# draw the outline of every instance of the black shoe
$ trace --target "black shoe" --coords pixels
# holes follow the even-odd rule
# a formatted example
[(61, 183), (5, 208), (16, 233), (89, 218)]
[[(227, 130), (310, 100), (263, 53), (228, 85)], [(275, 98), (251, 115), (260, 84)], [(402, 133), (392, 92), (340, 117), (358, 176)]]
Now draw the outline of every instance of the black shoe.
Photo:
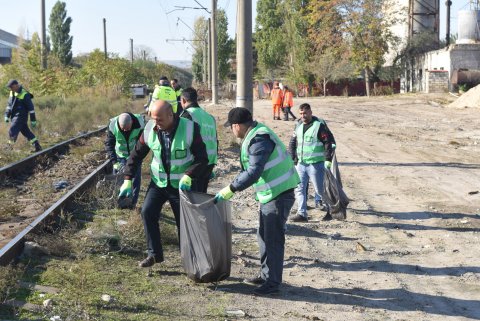
[(264, 284), (254, 290), (253, 293), (256, 295), (262, 296), (267, 295), (277, 294), (280, 292), (279, 287), (278, 285), (273, 285), (267, 282), (264, 283)]
[(331, 212), (327, 212), (327, 213), (322, 219), (322, 221), (329, 221), (333, 219), (330, 213)]
[(148, 256), (148, 257), (144, 259), (145, 260), (139, 262), (138, 265), (140, 267), (150, 267), (154, 265), (156, 263), (160, 263), (164, 260), (160, 259), (158, 259), (153, 256)]
[(34, 143), (35, 152), (38, 152), (42, 150), (42, 149), (41, 145), (37, 142)]
[(290, 218), (291, 223), (292, 222), (308, 222), (308, 218), (299, 214), (297, 214)]
[(248, 278), (243, 280), (243, 283), (250, 285), (255, 285), (253, 286), (261, 285), (265, 283), (265, 281), (260, 275), (252, 278)]
[(322, 211), (328, 211), (328, 206), (321, 201), (319, 202), (315, 202), (315, 208), (316, 208)]

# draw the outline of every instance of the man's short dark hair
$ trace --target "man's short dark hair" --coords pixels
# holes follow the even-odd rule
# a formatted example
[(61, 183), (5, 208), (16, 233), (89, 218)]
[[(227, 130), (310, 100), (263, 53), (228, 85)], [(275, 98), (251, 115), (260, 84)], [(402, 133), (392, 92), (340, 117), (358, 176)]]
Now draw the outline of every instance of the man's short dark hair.
[(197, 92), (194, 88), (190, 87), (184, 89), (181, 95), (184, 99), (188, 102), (196, 103), (198, 98)]
[(300, 105), (299, 108), (301, 110), (311, 110), (311, 107), (308, 103), (304, 103)]
[(177, 83), (178, 83), (178, 79), (174, 78), (170, 80), (174, 82)]

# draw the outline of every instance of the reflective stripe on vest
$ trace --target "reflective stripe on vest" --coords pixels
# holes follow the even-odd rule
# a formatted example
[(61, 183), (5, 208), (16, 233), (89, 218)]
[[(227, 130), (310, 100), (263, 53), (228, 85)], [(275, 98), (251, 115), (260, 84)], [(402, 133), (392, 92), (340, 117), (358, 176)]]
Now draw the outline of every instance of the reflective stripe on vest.
[(154, 91), (152, 95), (152, 100), (149, 106), (149, 110), (151, 108), (153, 103), (158, 100), (162, 100), (166, 101), (170, 104), (172, 105), (173, 112), (176, 113), (178, 108), (177, 107), (177, 96), (173, 88), (166, 86), (156, 86)]
[(218, 157), (217, 153), (218, 149), (217, 136), (217, 131), (215, 118), (207, 112), (201, 107), (190, 107), (186, 110), (191, 116), (193, 121), (199, 125), (202, 138), (206, 146), (209, 161), (209, 165), (213, 164), (217, 164)]
[(325, 124), (323, 120), (314, 120), (312, 125), (304, 134), (304, 123), (300, 124), (295, 130), (297, 139), (297, 150), (296, 150), (298, 161), (305, 164), (311, 164), (325, 161), (325, 151), (323, 143), (318, 139), (318, 132), (320, 128), (321, 124)]
[(119, 116), (115, 117), (110, 120), (109, 129), (115, 137), (116, 141), (115, 148), (116, 155), (120, 158), (127, 158), (133, 149), (134, 149), (140, 135), (141, 130), (145, 127), (145, 124), (143, 116), (139, 114), (134, 114), (140, 124), (140, 128), (132, 129), (127, 142), (121, 130), (118, 125), (118, 120)]
[(169, 182), (171, 187), (178, 188), (179, 186), (179, 181), (184, 174), (186, 170), (193, 162), (193, 156), (191, 153), (191, 147), (193, 142), (194, 122), (184, 118), (180, 118), (179, 123), (174, 136), (170, 143), (171, 152), (170, 169), (170, 174), (166, 173), (161, 157), (162, 150), (162, 146), (157, 133), (154, 129), (155, 125), (154, 121), (150, 120), (145, 127), (144, 136), (146, 143), (152, 151), (153, 155), (150, 167), (152, 179), (156, 185), (162, 188), (167, 186)]
[(256, 198), (260, 203), (264, 204), (274, 199), (280, 194), (288, 190), (296, 187), (300, 181), (299, 177), (296, 171), (292, 160), (287, 153), (285, 146), (273, 131), (261, 123), (257, 123), (257, 126), (249, 131), (242, 144), (241, 155), (241, 161), (243, 169), (247, 170), (249, 166), (248, 149), (251, 141), (255, 136), (263, 134), (269, 135), (270, 139), (275, 143), (275, 147), (269, 158), (259, 179), (252, 185), (256, 193)]

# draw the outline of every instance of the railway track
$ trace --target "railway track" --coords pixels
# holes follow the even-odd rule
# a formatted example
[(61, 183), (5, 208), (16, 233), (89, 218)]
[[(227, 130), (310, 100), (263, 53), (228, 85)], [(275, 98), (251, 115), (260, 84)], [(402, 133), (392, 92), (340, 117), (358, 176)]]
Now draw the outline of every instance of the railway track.
[[(75, 155), (56, 157), (69, 149), (71, 144), (96, 136), (104, 132), (105, 127), (95, 131), (75, 137), (24, 159), (6, 166), (0, 169), (1, 190), (4, 205), (1, 211), (10, 211), (10, 217), (5, 218), (0, 221), (0, 265), (6, 265), (21, 253), (26, 235), (32, 232), (46, 226), (68, 206), (72, 201), (83, 193), (103, 174), (111, 169), (110, 161), (104, 161), (103, 153), (90, 150), (95, 143), (86, 143), (89, 154), (82, 154), (75, 150), (71, 150)], [(70, 182), (67, 191), (60, 197), (59, 192), (51, 188), (51, 182), (63, 175), (68, 177)], [(55, 165), (49, 164), (49, 169), (42, 168), (38, 163), (52, 163), (51, 159)], [(31, 179), (31, 173), (35, 173)]]

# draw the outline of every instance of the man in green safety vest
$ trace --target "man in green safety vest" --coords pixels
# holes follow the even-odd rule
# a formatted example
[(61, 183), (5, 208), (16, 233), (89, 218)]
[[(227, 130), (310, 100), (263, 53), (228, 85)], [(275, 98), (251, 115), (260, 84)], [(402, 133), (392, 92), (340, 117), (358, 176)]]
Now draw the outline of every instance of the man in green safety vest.
[(218, 192), (215, 197), (216, 201), (229, 200), (237, 191), (241, 191), (252, 185), (257, 199), (260, 203), (259, 224), (257, 235), (260, 251), (261, 268), (260, 275), (254, 278), (244, 280), (245, 283), (253, 285), (261, 285), (254, 290), (255, 295), (268, 295), (278, 292), (282, 281), (285, 240), (285, 224), (290, 211), (294, 203), (294, 189), (300, 181), (292, 160), (289, 156), (285, 146), (274, 132), (264, 125), (253, 120), (250, 111), (245, 108), (238, 107), (230, 110), (227, 123), (231, 128), (235, 137), (243, 139), (241, 148), (240, 159), (242, 170), (237, 176), (232, 183)]
[[(125, 165), (130, 154), (134, 150), (135, 146), (145, 127), (145, 120), (141, 114), (135, 114), (127, 112), (111, 119), (107, 131), (107, 137), (105, 143), (105, 149), (109, 158), (113, 164), (113, 170), (114, 174), (118, 173)], [(139, 166), (133, 178), (133, 189), (132, 202), (129, 207), (134, 208), (137, 202), (140, 190), (141, 182), (141, 166)]]
[(178, 80), (179, 79), (173, 78), (170, 82), (171, 86), (174, 90), (176, 94), (177, 98), (177, 101), (180, 106), (181, 95), (183, 91), (182, 87), (179, 85)]
[(189, 87), (182, 91), (181, 98), (181, 104), (183, 108), (182, 117), (192, 120), (200, 126), (201, 135), (207, 149), (208, 159), (209, 160), (207, 169), (197, 181), (196, 186), (192, 186), (192, 190), (195, 191), (206, 193), (207, 191), (209, 180), (214, 177), (213, 170), (217, 163), (218, 155), (218, 141), (216, 123), (215, 118), (201, 107), (199, 105), (197, 101), (198, 97), (197, 92), (194, 88)]
[[(335, 139), (324, 120), (313, 116), (311, 108), (307, 102), (299, 106), (299, 110), (300, 120), (296, 126), (292, 137), (289, 144), (289, 152), (296, 165), (297, 171), (300, 177), (301, 182), (295, 190), (295, 194), (298, 206), (297, 214), (289, 219), (294, 222), (308, 222), (307, 208), (308, 186), (309, 179), (312, 181), (315, 191), (315, 203), (316, 207), (321, 207), (321, 199), (320, 197), (323, 193), (323, 188), (324, 168), (329, 169), (332, 163), (331, 163), (335, 146)], [(332, 217), (327, 206), (322, 207), (327, 213), (322, 220), (331, 220)]]
[(150, 101), (146, 104), (148, 105), (147, 112), (154, 102), (158, 100), (162, 100), (167, 101), (171, 105), (173, 110), (176, 115), (180, 115), (182, 111), (182, 107), (178, 103), (177, 95), (174, 89), (171, 87), (167, 77), (166, 76), (162, 76), (159, 81), (159, 85), (156, 85), (154, 91), (150, 97)]
[(134, 150), (128, 158), (124, 173), (126, 179), (121, 187), (119, 196), (127, 196), (132, 194), (132, 178), (143, 160), (151, 150), (153, 154), (150, 166), (151, 180), (145, 198), (141, 214), (146, 235), (148, 256), (139, 263), (139, 267), (149, 267), (164, 260), (159, 224), (160, 213), (165, 202), (169, 201), (175, 218), (178, 235), (180, 231), (180, 208), (179, 189), (190, 190), (193, 182), (206, 170), (208, 159), (206, 148), (200, 133), (200, 127), (194, 122), (185, 118), (180, 118), (174, 113), (170, 103), (163, 100), (157, 100), (151, 106), (149, 112), (150, 120), (146, 125), (143, 133), (137, 143)]

